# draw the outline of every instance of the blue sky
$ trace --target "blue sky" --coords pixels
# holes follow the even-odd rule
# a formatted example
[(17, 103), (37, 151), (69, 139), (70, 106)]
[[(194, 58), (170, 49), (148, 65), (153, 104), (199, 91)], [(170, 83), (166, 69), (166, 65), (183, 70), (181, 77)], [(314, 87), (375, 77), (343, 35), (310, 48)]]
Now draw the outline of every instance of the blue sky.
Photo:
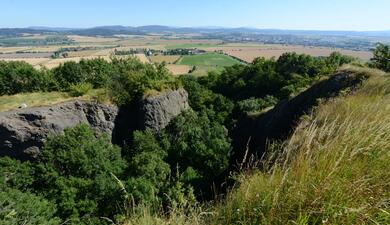
[(55, 27), (88, 27), (104, 25), (125, 25), (129, 26), (150, 25), (191, 26), (213, 26), (291, 29), (338, 30), (390, 30), (390, 0), (126, 0), (1, 0), (0, 27), (50, 26)]

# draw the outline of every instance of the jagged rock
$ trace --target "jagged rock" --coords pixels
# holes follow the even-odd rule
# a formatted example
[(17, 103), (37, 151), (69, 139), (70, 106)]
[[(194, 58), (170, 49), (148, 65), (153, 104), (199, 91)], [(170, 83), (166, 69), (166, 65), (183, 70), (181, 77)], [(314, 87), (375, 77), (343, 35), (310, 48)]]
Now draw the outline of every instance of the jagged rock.
[(9, 156), (23, 160), (34, 158), (38, 155), (48, 135), (62, 133), (65, 128), (72, 127), (78, 124), (83, 123), (89, 124), (94, 130), (97, 136), (105, 132), (111, 138), (113, 143), (121, 145), (125, 140), (131, 136), (131, 132), (135, 130), (140, 130), (148, 128), (157, 131), (165, 128), (171, 120), (185, 110), (189, 108), (188, 101), (188, 93), (183, 89), (165, 91), (155, 96), (147, 97), (137, 104), (130, 105), (119, 109), (115, 106), (111, 106), (93, 103), (78, 101), (67, 102), (52, 106), (21, 109), (13, 111), (0, 113), (0, 156)]
[(106, 133), (110, 136), (114, 126), (114, 122), (117, 111), (117, 107), (98, 104), (76, 101), (59, 104), (55, 106), (31, 108), (7, 112), (0, 113), (0, 156), (9, 156), (21, 159), (27, 159), (36, 157), (45, 140), (49, 134), (57, 134), (62, 133), (65, 128), (74, 126), (80, 123), (84, 123), (88, 124), (95, 130), (96, 134)]
[(174, 91), (170, 90), (159, 94), (159, 95), (146, 98), (142, 101), (140, 114), (142, 119), (141, 123), (142, 129), (148, 128), (155, 131), (158, 131), (166, 127), (172, 119), (179, 115), (182, 111), (189, 108), (188, 97), (188, 93), (183, 89), (179, 89)]
[(356, 88), (367, 78), (364, 74), (360, 74), (352, 71), (344, 70), (333, 75), (329, 78), (321, 81), (309, 88), (292, 99), (283, 101), (279, 103), (272, 109), (264, 113), (257, 116), (245, 116), (238, 121), (236, 128), (231, 131), (235, 155), (232, 164), (240, 163), (247, 159), (252, 155), (260, 157), (265, 153), (268, 141), (275, 141), (286, 139), (295, 128), (301, 116), (311, 111), (318, 103), (318, 99), (327, 99), (339, 95), (343, 90)]
[(169, 123), (169, 122), (183, 111), (189, 109), (188, 94), (184, 89), (181, 88), (177, 90), (168, 90), (157, 95), (147, 97), (139, 102), (132, 105), (127, 105), (120, 107), (116, 121), (116, 125), (113, 134), (113, 143), (120, 145), (122, 145), (126, 142), (131, 142), (130, 134), (135, 130), (139, 130), (150, 129), (157, 132), (166, 127)]

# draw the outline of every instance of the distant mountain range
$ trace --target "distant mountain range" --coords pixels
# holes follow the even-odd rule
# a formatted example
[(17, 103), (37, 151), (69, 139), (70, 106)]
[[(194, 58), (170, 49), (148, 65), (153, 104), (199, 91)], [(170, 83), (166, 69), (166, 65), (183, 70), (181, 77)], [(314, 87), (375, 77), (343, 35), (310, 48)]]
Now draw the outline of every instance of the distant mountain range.
[(140, 26), (136, 27), (115, 25), (116, 26), (101, 26), (89, 28), (73, 28), (53, 27), (35, 26), (24, 28), (0, 28), (0, 35), (7, 36), (19, 35), (25, 33), (35, 34), (46, 33), (71, 34), (84, 35), (96, 35), (111, 36), (117, 34), (126, 34), (130, 35), (135, 34), (142, 34), (159, 33), (166, 34), (179, 33), (177, 34), (194, 33), (214, 34), (219, 33), (241, 33), (254, 34), (277, 35), (304, 35), (317, 36), (315, 35), (324, 36), (349, 36), (372, 37), (390, 37), (390, 30), (384, 31), (329, 31), (307, 30), (293, 30), (271, 29), (264, 29), (241, 27), (236, 28), (216, 27), (176, 27), (156, 25)]

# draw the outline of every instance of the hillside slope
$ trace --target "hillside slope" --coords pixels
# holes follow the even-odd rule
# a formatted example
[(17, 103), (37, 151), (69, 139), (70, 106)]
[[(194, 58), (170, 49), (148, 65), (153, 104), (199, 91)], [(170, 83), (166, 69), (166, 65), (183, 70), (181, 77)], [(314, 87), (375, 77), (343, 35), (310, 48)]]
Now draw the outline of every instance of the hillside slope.
[(322, 104), (310, 114), (302, 118), (298, 126), (290, 138), (283, 145), (276, 145), (268, 150), (273, 150), (279, 154), (276, 158), (277, 163), (273, 165), (266, 171), (257, 171), (247, 175), (239, 175), (240, 186), (228, 195), (227, 200), (222, 202), (217, 208), (212, 224), (390, 224), (390, 218), (390, 164), (390, 78), (379, 74), (379, 72), (365, 69), (353, 69), (357, 73), (367, 73), (372, 77), (358, 90), (351, 95), (343, 96)]
[(238, 182), (236, 187), (231, 190), (223, 200), (219, 200), (211, 207), (201, 206), (172, 209), (170, 214), (154, 215), (146, 208), (129, 208), (129, 214), (125, 224), (286, 224), (390, 224), (390, 164), (390, 95), (390, 77), (379, 71), (360, 68), (348, 68), (351, 72), (364, 74), (371, 77), (360, 88), (347, 95), (343, 95), (320, 104), (317, 108), (307, 115), (302, 117), (297, 127), (290, 137), (282, 144), (278, 143), (271, 145), (268, 150), (275, 153), (265, 162), (261, 162), (261, 167), (266, 169), (245, 170), (236, 176)]

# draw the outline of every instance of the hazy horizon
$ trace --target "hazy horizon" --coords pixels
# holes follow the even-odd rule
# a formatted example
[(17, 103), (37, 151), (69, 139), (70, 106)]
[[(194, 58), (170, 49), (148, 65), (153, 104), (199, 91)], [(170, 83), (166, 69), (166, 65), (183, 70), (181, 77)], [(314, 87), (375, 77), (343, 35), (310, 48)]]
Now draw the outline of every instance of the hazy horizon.
[(0, 28), (20, 28), (40, 26), (47, 27), (76, 28), (87, 28), (99, 26), (110, 26), (114, 25), (133, 26), (158, 25), (176, 27), (213, 27), (236, 28), (241, 27), (261, 29), (296, 30), (341, 31), (390, 31), (390, 15), (387, 11), (390, 7), (390, 1), (382, 0), (373, 0), (369, 2), (362, 0), (349, 0), (339, 1), (335, 0), (321, 1), (298, 0), (294, 1), (275, 0), (271, 2), (260, 0), (243, 0), (238, 2), (231, 0), (222, 0), (208, 1), (204, 0), (190, 1), (169, 0), (163, 1), (151, 0), (147, 2), (113, 0), (109, 1), (95, 0), (55, 2), (47, 0), (28, 1), (24, 0), (5, 0), (2, 4), (3, 11), (0, 15)]

